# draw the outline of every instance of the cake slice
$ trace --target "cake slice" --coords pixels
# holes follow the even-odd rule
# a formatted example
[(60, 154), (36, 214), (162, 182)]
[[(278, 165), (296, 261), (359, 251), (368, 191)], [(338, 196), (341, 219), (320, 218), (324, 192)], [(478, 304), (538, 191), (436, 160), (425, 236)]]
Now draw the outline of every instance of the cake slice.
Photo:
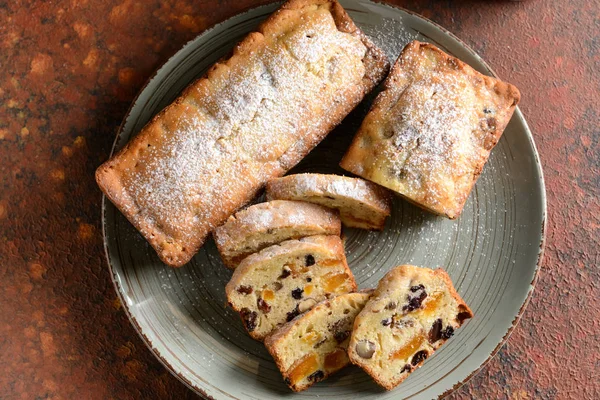
[(226, 266), (233, 269), (247, 256), (269, 246), (286, 240), (318, 235), (341, 235), (341, 222), (337, 212), (328, 208), (314, 204), (304, 202), (280, 200), (275, 200), (250, 206), (230, 217), (225, 224), (215, 230), (213, 236), (220, 254)]
[(414, 204), (432, 212), (453, 219), (458, 217), (493, 148), (498, 142), (520, 99), (520, 92), (512, 85), (482, 74), (456, 58), (445, 53), (431, 44), (414, 41), (405, 47), (384, 84), (384, 89), (377, 97), (340, 164), (346, 170), (393, 190)]
[(339, 210), (342, 222), (345, 226), (373, 230), (382, 230), (384, 226), (386, 217), (391, 214), (391, 195), (388, 190), (378, 185), (363, 179), (343, 176), (312, 173), (291, 175), (271, 180), (267, 183), (266, 192), (267, 199), (299, 200), (319, 204)]
[(393, 269), (382, 278), (371, 298), (355, 320), (348, 351), (351, 362), (361, 367), (379, 384), (388, 390), (392, 389), (403, 381), (445, 342), (449, 339), (465, 320), (473, 316), (472, 312), (455, 290), (447, 273), (441, 269), (432, 270), (408, 265), (403, 265)]
[(262, 340), (276, 328), (280, 326), (312, 308), (317, 303), (331, 296), (355, 291), (356, 285), (353, 275), (347, 264), (343, 244), (339, 236), (325, 236), (321, 235), (294, 240), (285, 241), (279, 244), (268, 247), (244, 259), (236, 269), (225, 289), (229, 305), (239, 313), (248, 332), (255, 339)]
[(275, 360), (286, 382), (291, 389), (298, 392), (304, 390), (313, 384), (326, 378), (331, 374), (341, 369), (349, 363), (347, 348), (354, 320), (357, 314), (361, 311), (371, 294), (370, 290), (369, 292), (343, 294), (322, 302), (309, 311), (281, 327), (265, 339), (265, 345), (268, 350)]
[(283, 175), (317, 145), (363, 98), (385, 75), (388, 65), (385, 55), (360, 31), (336, 0), (289, 0), (233, 48), (231, 55), (211, 67), (204, 77), (192, 83), (174, 102), (159, 113), (121, 150), (96, 170), (96, 181), (103, 192), (151, 244), (166, 264), (176, 267), (186, 264), (201, 247), (210, 233), (233, 213), (254, 198), (268, 180)]

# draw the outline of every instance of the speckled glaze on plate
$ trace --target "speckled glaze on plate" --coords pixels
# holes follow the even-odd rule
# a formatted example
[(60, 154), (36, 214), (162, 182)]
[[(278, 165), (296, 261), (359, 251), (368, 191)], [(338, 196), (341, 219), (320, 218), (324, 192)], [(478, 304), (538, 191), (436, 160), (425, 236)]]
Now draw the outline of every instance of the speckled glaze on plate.
[[(392, 266), (407, 263), (430, 267), (444, 266), (475, 315), (451, 340), (395, 390), (388, 392), (381, 389), (358, 368), (349, 367), (302, 393), (294, 394), (287, 388), (267, 351), (245, 333), (238, 316), (225, 306), (224, 287), (232, 273), (222, 265), (213, 241), (209, 240), (189, 264), (179, 269), (173, 269), (162, 264), (152, 249), (110, 202), (103, 201), (103, 226), (107, 259), (117, 291), (132, 322), (146, 343), (165, 366), (191, 388), (204, 397), (222, 399), (268, 399), (295, 398), (428, 399), (445, 395), (464, 382), (494, 355), (516, 324), (533, 290), (543, 250), (546, 209), (544, 184), (539, 160), (531, 134), (521, 113), (518, 109), (498, 145), (494, 150), (459, 219), (452, 221), (429, 214), (399, 199), (395, 201), (392, 215), (382, 233), (345, 229), (347, 257), (361, 289), (373, 286)], [(155, 114), (174, 99), (180, 91), (232, 48), (234, 44), (277, 8), (277, 4), (257, 8), (236, 16), (208, 30), (189, 43), (158, 70), (134, 102), (119, 132), (113, 151), (119, 149)], [(484, 73), (494, 74), (475, 53), (444, 29), (425, 19), (404, 10), (362, 0), (350, 0), (341, 2), (356, 23), (394, 60), (408, 41), (415, 39), (432, 42)], [(344, 173), (337, 165), (372, 101), (372, 94), (292, 172), (310, 171)]]

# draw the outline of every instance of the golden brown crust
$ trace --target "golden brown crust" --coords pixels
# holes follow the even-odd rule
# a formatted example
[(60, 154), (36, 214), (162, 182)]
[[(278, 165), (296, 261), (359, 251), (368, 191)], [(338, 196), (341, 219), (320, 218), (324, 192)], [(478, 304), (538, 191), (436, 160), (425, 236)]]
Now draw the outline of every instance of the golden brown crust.
[(509, 121), (520, 98), (520, 92), (512, 85), (482, 74), (456, 58), (449, 56), (431, 44), (414, 41), (405, 47), (384, 84), (384, 89), (378, 96), (340, 164), (344, 169), (393, 190), (415, 204), (430, 211), (453, 219), (459, 216), (471, 190), (489, 156)]
[[(290, 0), (236, 46), (231, 57), (214, 65), (204, 77), (191, 84), (177, 100), (158, 114), (120, 151), (96, 170), (96, 181), (106, 195), (154, 247), (162, 260), (172, 266), (180, 266), (188, 262), (203, 244), (207, 235), (237, 209), (252, 199), (268, 179), (282, 175), (305, 156), (336, 125), (347, 115), (387, 72), (387, 62), (382, 52), (369, 42), (335, 1)], [(335, 65), (342, 73), (328, 75), (321, 64), (304, 61), (315, 55), (296, 45), (311, 28), (318, 31), (317, 40), (323, 41), (339, 63)], [(276, 134), (260, 126), (260, 122), (272, 124), (274, 115), (296, 117), (276, 122), (288, 136)], [(300, 101), (300, 90), (271, 90), (280, 83), (287, 88), (302, 84), (304, 98)], [(289, 101), (287, 113), (281, 111), (282, 95)], [(322, 116), (309, 124), (305, 115)], [(309, 91), (308, 87), (322, 88), (323, 83), (329, 85), (325, 89)], [(244, 90), (244, 83), (253, 88)]]

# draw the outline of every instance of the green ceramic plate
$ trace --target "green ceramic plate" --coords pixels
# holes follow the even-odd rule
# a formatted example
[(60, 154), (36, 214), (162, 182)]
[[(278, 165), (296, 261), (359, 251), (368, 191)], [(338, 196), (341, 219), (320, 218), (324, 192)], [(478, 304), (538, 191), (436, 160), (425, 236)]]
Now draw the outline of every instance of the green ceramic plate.
[[(403, 263), (432, 267), (445, 266), (460, 293), (477, 315), (417, 371), (395, 390), (386, 393), (359, 369), (351, 367), (299, 394), (292, 394), (284, 384), (274, 363), (262, 345), (247, 336), (237, 315), (225, 307), (224, 287), (232, 273), (222, 265), (213, 242), (209, 240), (189, 265), (174, 270), (162, 264), (152, 249), (110, 202), (104, 201), (104, 229), (106, 253), (117, 291), (132, 322), (149, 347), (168, 369), (199, 394), (220, 399), (239, 398), (260, 400), (290, 398), (430, 399), (448, 393), (466, 380), (493, 356), (515, 326), (533, 290), (543, 248), (545, 216), (545, 191), (540, 163), (531, 134), (521, 113), (517, 110), (473, 191), (460, 219), (453, 221), (431, 215), (399, 199), (395, 201), (392, 215), (382, 233), (346, 229), (348, 260), (361, 288), (373, 287), (391, 267)], [(276, 4), (254, 9), (234, 17), (205, 32), (189, 43), (167, 62), (146, 85), (132, 106), (120, 131), (113, 151), (119, 149), (155, 114), (174, 99), (180, 91), (232, 48), (234, 44), (276, 9)], [(493, 74), (487, 65), (470, 49), (448, 32), (428, 20), (403, 10), (363, 0), (349, 0), (342, 3), (356, 23), (395, 60), (403, 46), (412, 39), (432, 42), (485, 73)], [(372, 100), (367, 99), (297, 167), (294, 171), (343, 172), (336, 166)]]

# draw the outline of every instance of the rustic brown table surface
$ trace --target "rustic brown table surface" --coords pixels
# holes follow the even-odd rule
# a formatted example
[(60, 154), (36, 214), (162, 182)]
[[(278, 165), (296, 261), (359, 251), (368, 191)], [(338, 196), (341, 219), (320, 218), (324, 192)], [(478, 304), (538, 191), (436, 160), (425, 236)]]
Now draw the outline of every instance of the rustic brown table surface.
[[(0, 0), (0, 399), (106, 399), (195, 398), (194, 394), (162, 367), (138, 337), (119, 304), (104, 259), (100, 219), (101, 194), (94, 182), (94, 169), (108, 157), (116, 130), (132, 99), (152, 72), (181, 46), (208, 27), (261, 2), (246, 1), (162, 0), (29, 0)], [(394, 1), (399, 5), (418, 12), (451, 30), (477, 51), (503, 77), (517, 85), (523, 94), (521, 108), (531, 127), (542, 159), (547, 187), (549, 216), (545, 257), (537, 287), (517, 329), (496, 357), (450, 398), (513, 399), (600, 399), (600, 119), (600, 1), (527, 0), (519, 2), (503, 1)]]

